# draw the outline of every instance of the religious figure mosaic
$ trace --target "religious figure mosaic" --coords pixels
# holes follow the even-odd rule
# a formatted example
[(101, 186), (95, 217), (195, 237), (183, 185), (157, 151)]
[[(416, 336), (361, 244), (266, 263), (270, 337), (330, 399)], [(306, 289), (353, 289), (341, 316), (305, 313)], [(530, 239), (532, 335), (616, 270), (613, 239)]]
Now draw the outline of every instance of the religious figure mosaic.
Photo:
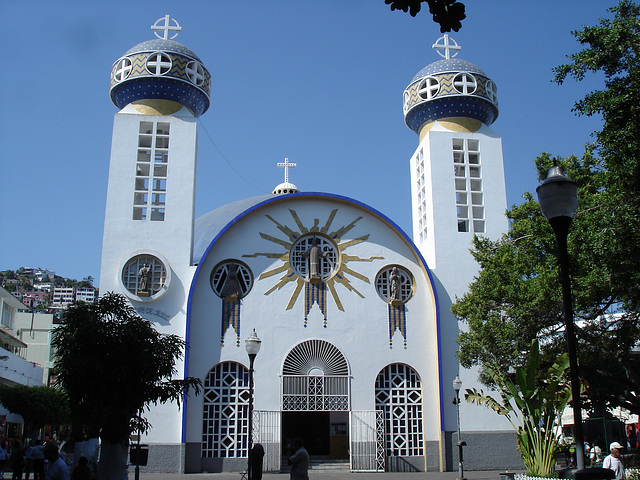
[(236, 346), (240, 346), (240, 314), (241, 300), (250, 291), (253, 284), (253, 276), (248, 266), (241, 262), (234, 260), (225, 260), (216, 266), (211, 273), (210, 282), (213, 291), (223, 300), (222, 305), (221, 340), (221, 345), (224, 346), (224, 338), (227, 331), (232, 326), (236, 334)]

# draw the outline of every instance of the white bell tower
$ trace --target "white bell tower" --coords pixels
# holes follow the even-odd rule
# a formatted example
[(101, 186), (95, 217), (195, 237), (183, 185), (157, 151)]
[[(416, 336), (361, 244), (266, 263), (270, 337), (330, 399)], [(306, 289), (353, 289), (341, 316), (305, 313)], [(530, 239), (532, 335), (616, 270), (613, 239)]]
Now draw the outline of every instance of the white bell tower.
[[(443, 58), (426, 66), (416, 74), (404, 93), (403, 104), (406, 125), (419, 135), (419, 145), (410, 159), (413, 232), (413, 238), (436, 279), (442, 352), (456, 352), (458, 331), (467, 327), (458, 322), (451, 312), (451, 303), (464, 294), (478, 271), (478, 264), (470, 253), (474, 234), (496, 239), (508, 229), (501, 137), (489, 128), (499, 114), (496, 84), (477, 66), (467, 61), (455, 58), (461, 48), (446, 33), (433, 46)], [(486, 430), (486, 425), (492, 425), (497, 429), (508, 430), (508, 425), (502, 425), (488, 409), (475, 408), (463, 402), (461, 412), (464, 431)], [(477, 386), (477, 371), (461, 369), (449, 356), (442, 366), (442, 389), (452, 397), (451, 382), (458, 374), (466, 387)], [(455, 431), (455, 411), (445, 408), (445, 431)]]
[(489, 128), (498, 115), (497, 87), (481, 69), (469, 62), (455, 58), (460, 48), (446, 33), (433, 46), (443, 58), (423, 68), (404, 91), (404, 106), (405, 124), (419, 135), (420, 142), (411, 159), (413, 237), (431, 269), (435, 271), (450, 294), (458, 295), (463, 292), (477, 270), (477, 265), (468, 252), (474, 233), (497, 239), (508, 227), (505, 216), (506, 204), (501, 138)]

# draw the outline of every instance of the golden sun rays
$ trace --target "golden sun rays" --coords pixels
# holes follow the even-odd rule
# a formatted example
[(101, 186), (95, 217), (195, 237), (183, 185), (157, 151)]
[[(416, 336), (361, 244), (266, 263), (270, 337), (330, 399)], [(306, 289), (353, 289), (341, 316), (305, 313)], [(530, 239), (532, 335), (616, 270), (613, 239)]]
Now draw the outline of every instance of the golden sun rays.
[[(363, 217), (359, 217), (335, 230), (331, 231), (338, 209), (332, 210), (322, 227), (318, 218), (314, 219), (312, 227), (306, 227), (294, 209), (288, 209), (295, 225), (291, 227), (279, 222), (270, 215), (265, 216), (283, 233), (281, 238), (260, 232), (262, 238), (282, 248), (282, 252), (258, 252), (244, 257), (262, 257), (278, 259), (283, 263), (261, 274), (258, 280), (279, 276), (276, 282), (263, 294), (267, 295), (292, 283), (296, 284), (285, 310), (293, 309), (306, 283), (308, 292), (310, 287), (328, 289), (338, 310), (345, 311), (336, 287), (339, 285), (363, 298), (363, 294), (356, 289), (349, 277), (370, 283), (370, 279), (346, 265), (350, 262), (369, 262), (385, 258), (381, 256), (362, 257), (345, 253), (345, 250), (366, 241), (370, 235), (366, 234), (343, 242), (342, 237), (354, 228)], [(318, 303), (323, 312), (325, 307)]]

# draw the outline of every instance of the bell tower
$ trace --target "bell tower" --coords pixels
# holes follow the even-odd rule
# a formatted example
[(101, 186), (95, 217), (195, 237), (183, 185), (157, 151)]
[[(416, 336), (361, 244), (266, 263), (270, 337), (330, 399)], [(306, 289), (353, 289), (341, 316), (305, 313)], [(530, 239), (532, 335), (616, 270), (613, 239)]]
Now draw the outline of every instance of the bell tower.
[[(501, 137), (489, 128), (499, 115), (496, 84), (478, 66), (457, 57), (461, 47), (445, 33), (433, 46), (442, 58), (426, 66), (416, 74), (404, 92), (403, 103), (405, 124), (419, 136), (419, 145), (410, 159), (413, 238), (436, 279), (438, 299), (441, 351), (454, 353), (458, 347), (456, 340), (459, 331), (467, 328), (451, 314), (451, 306), (457, 296), (463, 296), (478, 271), (478, 264), (470, 253), (474, 233), (496, 240), (509, 228), (506, 216), (506, 198)], [(441, 388), (452, 395), (451, 381), (459, 375), (466, 387), (477, 385), (477, 371), (460, 369), (451, 355), (441, 366)], [(495, 420), (495, 414), (486, 409), (476, 409), (468, 413), (469, 406), (464, 401), (461, 410), (465, 430), (485, 430), (488, 424), (502, 429)], [(455, 431), (455, 411), (445, 408), (445, 431)]]
[(508, 229), (504, 215), (506, 204), (501, 138), (489, 128), (498, 116), (497, 85), (479, 68), (470, 62), (455, 58), (461, 48), (446, 34), (433, 46), (443, 58), (426, 66), (416, 74), (405, 91), (403, 100), (405, 124), (419, 135), (419, 145), (411, 159), (413, 237), (431, 269), (437, 272), (443, 282), (451, 276), (451, 288), (465, 280), (460, 290), (464, 290), (478, 268), (468, 251), (474, 233), (496, 238)]
[[(181, 30), (179, 23), (168, 15), (159, 20), (151, 27), (157, 38), (139, 44), (130, 49), (112, 65), (109, 96), (119, 111), (115, 114), (112, 139), (100, 282), (100, 292), (114, 291), (126, 294), (138, 312), (150, 320), (163, 323), (172, 322), (173, 310), (163, 307), (162, 297), (166, 294), (172, 298), (171, 281), (190, 281), (191, 257), (194, 215), (197, 153), (197, 118), (208, 110), (210, 102), (211, 76), (196, 54), (173, 39)], [(184, 290), (181, 286), (179, 296), (184, 297)]]

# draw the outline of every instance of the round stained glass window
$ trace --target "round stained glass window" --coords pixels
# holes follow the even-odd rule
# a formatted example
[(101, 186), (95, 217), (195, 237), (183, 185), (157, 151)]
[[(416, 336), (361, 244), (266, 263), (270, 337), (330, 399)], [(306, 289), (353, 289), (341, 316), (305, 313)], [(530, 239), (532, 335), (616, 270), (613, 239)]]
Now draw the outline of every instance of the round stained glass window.
[(217, 295), (225, 299), (238, 299), (244, 297), (251, 290), (253, 283), (253, 276), (248, 266), (241, 262), (234, 260), (229, 260), (219, 264), (213, 269), (210, 280), (212, 288)]
[(295, 241), (290, 251), (290, 264), (295, 274), (305, 281), (314, 283), (327, 281), (335, 274), (339, 267), (339, 254), (337, 246), (329, 238), (322, 235), (314, 234), (309, 234), (301, 237)]
[(134, 296), (138, 299), (146, 299), (151, 300), (156, 298), (163, 293), (168, 288), (169, 270), (166, 264), (161, 259), (154, 255), (148, 254), (141, 254), (133, 257), (126, 263), (122, 270), (121, 281), (127, 293)]
[(413, 280), (411, 274), (403, 268), (397, 265), (394, 265), (383, 268), (377, 275), (375, 281), (375, 287), (378, 294), (385, 302), (395, 304), (402, 304), (407, 302), (413, 295)]

